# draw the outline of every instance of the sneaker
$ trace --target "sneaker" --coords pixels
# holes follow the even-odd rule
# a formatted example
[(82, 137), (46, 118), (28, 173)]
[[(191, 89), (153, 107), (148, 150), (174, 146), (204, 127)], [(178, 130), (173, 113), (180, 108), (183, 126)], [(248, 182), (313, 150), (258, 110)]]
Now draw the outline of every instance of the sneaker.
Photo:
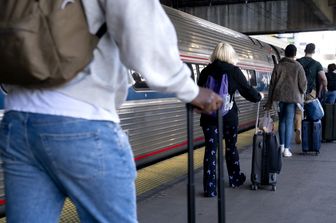
[(216, 197), (217, 195), (217, 193), (215, 192), (210, 193), (204, 192), (204, 197)]
[(281, 153), (282, 154), (283, 154), (285, 149), (284, 145), (280, 145)]
[(238, 178), (234, 183), (230, 181), (230, 187), (235, 188), (237, 188), (243, 184), (244, 184), (245, 180), (246, 182), (246, 177), (244, 173), (240, 173), (240, 174)]
[(292, 155), (292, 154), (288, 148), (285, 148), (283, 154), (284, 157), (291, 157)]
[(302, 141), (301, 136), (301, 130), (296, 130), (295, 133), (295, 138), (296, 144), (301, 144)]

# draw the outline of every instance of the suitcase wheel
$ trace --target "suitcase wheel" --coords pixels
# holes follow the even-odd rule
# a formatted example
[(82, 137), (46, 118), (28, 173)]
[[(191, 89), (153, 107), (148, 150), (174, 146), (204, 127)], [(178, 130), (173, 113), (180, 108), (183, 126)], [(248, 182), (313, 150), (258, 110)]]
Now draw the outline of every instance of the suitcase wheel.
[(254, 184), (251, 184), (251, 190), (258, 190), (258, 185)]

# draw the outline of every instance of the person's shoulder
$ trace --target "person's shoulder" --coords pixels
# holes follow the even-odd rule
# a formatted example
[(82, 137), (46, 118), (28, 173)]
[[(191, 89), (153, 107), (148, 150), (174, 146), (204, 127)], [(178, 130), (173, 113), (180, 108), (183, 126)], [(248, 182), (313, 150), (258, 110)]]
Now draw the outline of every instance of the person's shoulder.
[(309, 65), (309, 67), (313, 66), (317, 66), (321, 65), (320, 63), (311, 57), (309, 57), (305, 56), (297, 60), (302, 66), (306, 66)]
[(295, 65), (298, 67), (303, 68), (301, 63), (297, 60), (294, 60)]
[[(232, 64), (222, 61), (220, 61), (216, 60), (213, 64), (213, 69), (216, 73), (220, 74), (224, 74), (224, 73), (229, 75), (231, 73), (235, 71), (236, 66)], [(239, 69), (238, 66), (237, 68)]]
[(304, 58), (304, 57), (302, 57), (295, 60), (301, 64), (303, 62)]
[(319, 61), (315, 60), (313, 61), (315, 61), (315, 65), (319, 67), (322, 67), (321, 63)]

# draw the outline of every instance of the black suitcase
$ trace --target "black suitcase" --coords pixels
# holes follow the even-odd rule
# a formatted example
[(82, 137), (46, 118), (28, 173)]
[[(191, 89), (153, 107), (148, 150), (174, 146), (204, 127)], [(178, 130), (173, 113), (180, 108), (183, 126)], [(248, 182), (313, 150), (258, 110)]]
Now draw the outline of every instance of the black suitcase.
[(277, 176), (280, 173), (282, 164), (281, 155), (281, 149), (279, 146), (275, 132), (266, 133), (258, 130), (259, 111), (260, 103), (258, 105), (256, 127), (256, 132), (253, 137), (252, 161), (251, 176), (251, 189), (256, 190), (262, 185), (271, 185), (274, 192), (276, 190)]
[(336, 104), (324, 104), (324, 110), (325, 114), (322, 120), (322, 139), (326, 141), (329, 141), (336, 140)]
[[(195, 223), (195, 195), (194, 174), (194, 159), (193, 152), (194, 148), (193, 141), (193, 108), (191, 104), (187, 104), (187, 127), (188, 149), (188, 223)], [(218, 159), (217, 163), (218, 179), (218, 193), (217, 197), (218, 201), (218, 223), (225, 223), (225, 200), (224, 191), (225, 193), (224, 186), (224, 169), (223, 146), (223, 127), (222, 116), (220, 110), (217, 115), (218, 121)]]
[(316, 156), (319, 153), (321, 145), (321, 128), (322, 128), (321, 124), (321, 120), (316, 121), (304, 120), (302, 122), (302, 151), (305, 155), (308, 152), (315, 152)]

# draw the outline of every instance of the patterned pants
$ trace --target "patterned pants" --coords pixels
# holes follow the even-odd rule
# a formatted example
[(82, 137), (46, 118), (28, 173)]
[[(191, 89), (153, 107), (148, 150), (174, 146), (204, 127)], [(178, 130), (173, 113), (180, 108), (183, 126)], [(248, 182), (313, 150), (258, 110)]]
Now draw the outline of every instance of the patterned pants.
[[(218, 131), (217, 126), (203, 126), (203, 131), (205, 138), (205, 152), (203, 164), (204, 165), (203, 182), (204, 195), (209, 197), (216, 196), (216, 153), (218, 145), (218, 137), (217, 139)], [(224, 131), (223, 131), (225, 142), (225, 146), (226, 148), (225, 153), (225, 157), (227, 165), (229, 180), (230, 185), (234, 185), (236, 181), (239, 181), (240, 172), (240, 168), (239, 155), (236, 147), (237, 137), (237, 126), (231, 125), (224, 125)]]

